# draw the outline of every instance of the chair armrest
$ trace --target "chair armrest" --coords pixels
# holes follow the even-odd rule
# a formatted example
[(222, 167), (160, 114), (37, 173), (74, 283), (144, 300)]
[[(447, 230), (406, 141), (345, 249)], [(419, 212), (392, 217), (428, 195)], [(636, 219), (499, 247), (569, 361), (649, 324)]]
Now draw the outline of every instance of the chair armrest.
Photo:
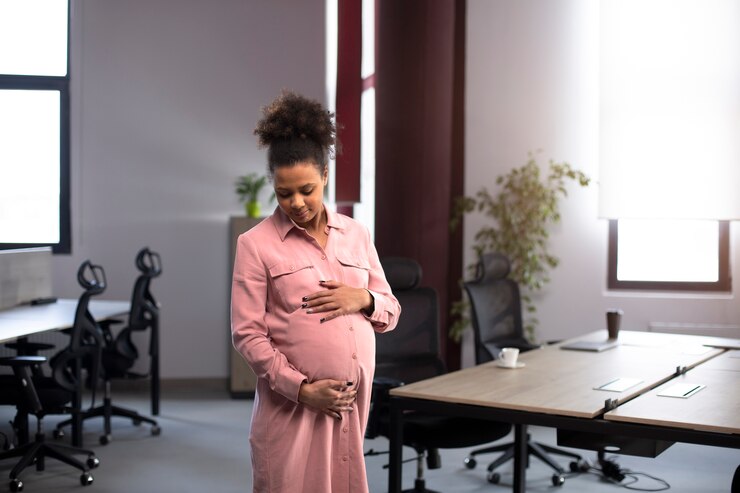
[(393, 388), (405, 385), (403, 381), (389, 377), (376, 377), (373, 379), (370, 409), (366, 430), (365, 437), (370, 439), (375, 438), (380, 435), (382, 426), (381, 422), (389, 411), (389, 391)]
[(16, 342), (6, 343), (5, 346), (10, 349), (14, 350), (20, 355), (37, 355), (39, 351), (52, 349), (56, 346), (54, 344), (35, 342), (25, 341), (23, 342), (20, 341)]

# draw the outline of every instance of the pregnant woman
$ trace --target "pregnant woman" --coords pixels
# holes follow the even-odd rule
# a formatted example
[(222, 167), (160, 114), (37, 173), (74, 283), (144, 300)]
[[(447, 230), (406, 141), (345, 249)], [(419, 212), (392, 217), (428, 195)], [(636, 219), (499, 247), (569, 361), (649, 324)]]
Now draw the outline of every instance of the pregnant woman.
[(287, 91), (265, 108), (255, 130), (261, 146), (268, 148), (268, 172), (273, 184), (278, 205), (272, 215), (238, 238), (231, 297), (233, 344), (258, 377), (250, 434), (254, 492), (360, 493), (368, 491), (363, 452), (363, 439), (368, 417), (375, 360), (375, 333), (394, 329), (401, 309), (387, 282), (367, 229), (355, 220), (327, 209), (322, 201), (328, 178), (328, 158), (334, 147), (336, 130), (331, 115), (317, 102)]

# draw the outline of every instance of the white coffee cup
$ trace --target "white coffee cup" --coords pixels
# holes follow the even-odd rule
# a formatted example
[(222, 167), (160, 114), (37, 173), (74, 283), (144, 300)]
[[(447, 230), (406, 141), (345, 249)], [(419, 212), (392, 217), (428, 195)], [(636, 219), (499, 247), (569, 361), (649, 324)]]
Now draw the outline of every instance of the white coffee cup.
[(501, 365), (509, 367), (513, 367), (516, 366), (519, 352), (518, 348), (509, 347), (501, 348), (500, 357), (499, 355)]

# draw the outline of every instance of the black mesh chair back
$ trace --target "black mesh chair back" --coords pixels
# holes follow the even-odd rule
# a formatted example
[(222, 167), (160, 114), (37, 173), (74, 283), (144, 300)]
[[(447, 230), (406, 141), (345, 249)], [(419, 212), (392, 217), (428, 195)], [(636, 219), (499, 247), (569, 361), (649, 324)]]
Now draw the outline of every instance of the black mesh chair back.
[(526, 341), (523, 328), (520, 293), (518, 284), (508, 277), (511, 265), (507, 257), (499, 253), (489, 253), (481, 256), (477, 266), (475, 279), (464, 283), (463, 285), (471, 304), (471, 323), (474, 330), (476, 363), (480, 364), (497, 358), (502, 347), (517, 347), (523, 351), (537, 347)]
[[(145, 247), (138, 252), (135, 262), (140, 273), (135, 282), (132, 294), (128, 325), (122, 329), (113, 341), (108, 341), (104, 359), (105, 369), (109, 377), (124, 377), (139, 357), (139, 352), (132, 338), (133, 333), (150, 330), (149, 355), (158, 355), (158, 333), (159, 311), (158, 305), (150, 290), (151, 280), (159, 276), (162, 272), (160, 255)], [(142, 377), (147, 375), (136, 375)]]
[(420, 287), (422, 273), (419, 264), (410, 259), (395, 257), (385, 257), (381, 262), (392, 290), (403, 309), (396, 328), (392, 331), (378, 336), (376, 340), (376, 376), (387, 377), (410, 383), (444, 373), (446, 368), (439, 354), (439, 335), (437, 331), (425, 329), (427, 327), (439, 328), (439, 319), (438, 296), (434, 289), (427, 287)]

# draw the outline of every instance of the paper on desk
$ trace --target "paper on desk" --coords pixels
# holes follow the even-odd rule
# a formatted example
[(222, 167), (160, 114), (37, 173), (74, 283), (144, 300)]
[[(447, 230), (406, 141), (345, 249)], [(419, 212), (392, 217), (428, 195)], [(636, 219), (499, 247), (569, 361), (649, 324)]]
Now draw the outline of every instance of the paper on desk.
[(599, 390), (615, 392), (622, 392), (643, 382), (643, 380), (638, 378), (628, 378), (620, 377), (603, 384), (594, 388), (595, 390)]
[(706, 386), (701, 384), (683, 383), (677, 383), (662, 391), (657, 394), (658, 396), (682, 398), (687, 398), (692, 396), (705, 387)]

